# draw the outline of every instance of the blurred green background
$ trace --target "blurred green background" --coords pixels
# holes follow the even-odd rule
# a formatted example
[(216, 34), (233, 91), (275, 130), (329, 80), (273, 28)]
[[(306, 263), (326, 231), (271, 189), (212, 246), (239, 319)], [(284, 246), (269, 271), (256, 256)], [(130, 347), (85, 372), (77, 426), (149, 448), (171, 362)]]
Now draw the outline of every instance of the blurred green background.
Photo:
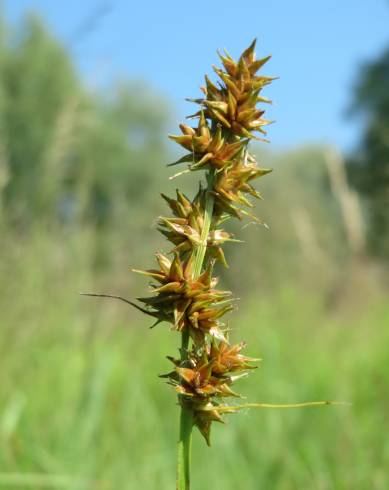
[[(156, 376), (170, 368), (164, 356), (177, 353), (179, 338), (164, 325), (150, 331), (148, 320), (119, 302), (79, 297), (78, 291), (112, 292), (129, 298), (144, 294), (146, 284), (128, 270), (152, 265), (154, 251), (166, 247), (153, 226), (155, 218), (166, 211), (158, 192), (171, 193), (177, 185), (191, 193), (198, 175), (171, 182), (166, 164), (176, 158), (176, 149), (167, 144), (168, 127), (177, 120), (173, 103), (144, 83), (122, 80), (104, 92), (90, 90), (73, 63), (72, 56), (39, 16), (29, 15), (16, 28), (1, 18), (0, 34), (0, 488), (147, 489), (174, 488), (178, 413), (174, 392)], [(351, 402), (352, 406), (283, 411), (251, 411), (229, 417), (228, 425), (213, 427), (213, 447), (209, 450), (196, 432), (194, 439), (193, 489), (350, 489), (389, 489), (389, 351), (388, 261), (389, 257), (389, 50), (384, 51), (359, 68), (350, 101), (354, 111), (363, 111), (364, 122), (357, 147), (343, 155), (331, 145), (301, 145), (287, 151), (255, 148), (261, 163), (276, 170), (259, 185), (265, 199), (257, 205), (258, 213), (270, 225), (270, 229), (234, 224), (234, 232), (246, 242), (228, 247), (230, 270), (218, 270), (225, 286), (242, 298), (231, 318), (234, 340), (246, 339), (249, 355), (262, 358), (261, 368), (240, 384), (249, 401), (283, 403), (334, 398)], [(198, 83), (209, 66), (199, 66)]]

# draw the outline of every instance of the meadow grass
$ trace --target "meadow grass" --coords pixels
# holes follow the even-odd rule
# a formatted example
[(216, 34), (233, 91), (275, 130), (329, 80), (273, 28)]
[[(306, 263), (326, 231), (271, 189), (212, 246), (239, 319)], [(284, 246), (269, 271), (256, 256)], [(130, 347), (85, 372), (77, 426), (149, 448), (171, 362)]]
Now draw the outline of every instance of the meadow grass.
[[(118, 302), (77, 297), (78, 290), (92, 281), (89, 268), (77, 260), (61, 262), (57, 254), (51, 264), (43, 244), (25, 256), (15, 250), (13, 258), (3, 263), (1, 272), (0, 385), (0, 489), (31, 488), (155, 489), (174, 488), (176, 444), (178, 437), (176, 400), (173, 391), (156, 377), (170, 369), (165, 352), (176, 352), (180, 336), (170, 333), (166, 324), (149, 331), (147, 319)], [(231, 322), (240, 331), (236, 334), (249, 342), (248, 354), (263, 359), (260, 368), (240, 384), (249, 401), (284, 403), (310, 400), (333, 399), (349, 401), (351, 406), (282, 410), (248, 410), (241, 416), (228, 416), (228, 430), (213, 426), (213, 448), (205, 447), (198, 433), (194, 437), (193, 489), (200, 489), (354, 489), (389, 489), (389, 442), (387, 436), (389, 400), (388, 384), (389, 380), (388, 345), (389, 306), (378, 294), (363, 303), (352, 303), (337, 312), (329, 311), (319, 293), (309, 293), (304, 289), (285, 285), (271, 296), (253, 292), (250, 299)]]

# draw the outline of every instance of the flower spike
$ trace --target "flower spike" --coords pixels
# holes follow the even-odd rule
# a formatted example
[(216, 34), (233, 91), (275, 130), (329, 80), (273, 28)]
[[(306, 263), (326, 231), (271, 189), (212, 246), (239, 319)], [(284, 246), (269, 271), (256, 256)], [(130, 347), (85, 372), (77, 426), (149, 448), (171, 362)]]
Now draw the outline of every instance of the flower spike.
[(162, 195), (172, 215), (158, 217), (157, 229), (170, 243), (168, 253), (156, 253), (157, 267), (146, 270), (133, 270), (151, 280), (149, 296), (137, 298), (142, 306), (115, 295), (92, 295), (114, 297), (123, 300), (156, 320), (154, 325), (164, 322), (181, 335), (180, 358), (167, 357), (173, 364), (172, 371), (162, 376), (176, 390), (181, 411), (177, 484), (178, 490), (189, 490), (189, 467), (191, 432), (193, 427), (197, 427), (209, 446), (212, 422), (223, 422), (224, 414), (232, 414), (244, 408), (288, 408), (325, 405), (333, 402), (315, 402), (285, 405), (277, 405), (258, 403), (228, 404), (225, 399), (241, 397), (232, 386), (255, 368), (258, 360), (242, 354), (245, 343), (230, 344), (227, 324), (223, 317), (235, 308), (231, 291), (217, 289), (218, 279), (214, 274), (216, 260), (227, 266), (223, 247), (226, 242), (239, 242), (223, 227), (230, 218), (242, 219), (247, 216), (259, 223), (264, 223), (251, 212), (254, 206), (252, 198), (261, 199), (261, 194), (253, 185), (254, 181), (269, 173), (270, 169), (261, 168), (248, 148), (252, 140), (266, 141), (259, 135), (266, 135), (265, 127), (272, 122), (264, 117), (264, 109), (257, 105), (272, 102), (262, 95), (262, 90), (275, 79), (258, 73), (271, 57), (255, 58), (255, 39), (236, 61), (226, 52), (218, 54), (223, 68), (213, 67), (219, 81), (215, 83), (206, 75), (202, 98), (190, 99), (201, 108), (190, 118), (199, 119), (194, 127), (186, 124), (180, 124), (181, 135), (171, 135), (170, 139), (185, 149), (186, 154), (172, 165), (186, 163), (189, 167), (172, 177), (195, 171), (205, 171), (205, 186), (201, 184), (192, 200), (177, 189), (175, 198)]

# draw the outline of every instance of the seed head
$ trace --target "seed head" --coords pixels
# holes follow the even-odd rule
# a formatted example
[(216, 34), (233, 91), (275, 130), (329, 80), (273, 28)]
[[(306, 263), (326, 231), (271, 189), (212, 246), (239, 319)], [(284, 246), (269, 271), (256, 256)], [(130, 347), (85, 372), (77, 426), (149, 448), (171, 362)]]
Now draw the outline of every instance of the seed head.
[(225, 242), (239, 242), (222, 226), (231, 216), (241, 220), (246, 214), (260, 221), (246, 210), (254, 207), (249, 198), (261, 198), (260, 194), (252, 185), (253, 181), (270, 171), (259, 167), (254, 157), (248, 150), (250, 140), (259, 138), (254, 133), (265, 133), (264, 127), (271, 122), (263, 118), (264, 110), (257, 107), (257, 103), (270, 102), (260, 95), (262, 88), (271, 82), (272, 78), (256, 74), (269, 58), (255, 59), (255, 40), (235, 62), (228, 53), (219, 55), (224, 69), (214, 68), (220, 82), (214, 84), (206, 75), (203, 98), (191, 100), (201, 106), (199, 111), (191, 117), (198, 118), (196, 127), (180, 124), (181, 134), (169, 137), (188, 152), (174, 164), (188, 163), (188, 171), (205, 170), (207, 189), (201, 184), (194, 198), (190, 199), (177, 189), (175, 199), (161, 194), (173, 215), (158, 217), (157, 228), (172, 245), (168, 254), (156, 253), (158, 268), (137, 272), (151, 278), (151, 294), (147, 297), (138, 298), (147, 313), (157, 319), (155, 323), (168, 322), (173, 329), (192, 339), (191, 346), (185, 344), (181, 349), (179, 359), (169, 358), (175, 368), (163, 377), (175, 388), (181, 405), (192, 412), (194, 423), (209, 444), (212, 421), (223, 422), (222, 413), (234, 413), (238, 408), (219, 403), (222, 399), (241, 396), (232, 389), (233, 383), (244, 376), (255, 367), (252, 362), (257, 360), (241, 354), (244, 344), (229, 345), (227, 324), (221, 319), (234, 307), (231, 292), (217, 289), (218, 280), (213, 273), (216, 260), (227, 266), (223, 248)]

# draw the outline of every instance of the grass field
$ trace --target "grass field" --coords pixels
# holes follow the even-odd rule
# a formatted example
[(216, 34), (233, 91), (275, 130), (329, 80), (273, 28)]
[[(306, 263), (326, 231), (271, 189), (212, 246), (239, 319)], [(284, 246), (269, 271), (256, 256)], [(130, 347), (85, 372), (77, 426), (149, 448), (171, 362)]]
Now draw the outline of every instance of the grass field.
[[(85, 262), (62, 260), (60, 252), (50, 261), (43, 244), (24, 255), (18, 246), (2, 264), (1, 277), (2, 294), (0, 344), (0, 488), (132, 489), (174, 489), (178, 412), (174, 392), (156, 377), (170, 368), (166, 355), (176, 353), (179, 338), (164, 325), (149, 331), (147, 320), (118, 302), (78, 297), (77, 290), (93, 282)], [(214, 426), (213, 448), (207, 448), (198, 434), (194, 436), (193, 489), (233, 489), (322, 490), (339, 489), (368, 490), (389, 488), (389, 441), (386, 433), (389, 422), (389, 363), (388, 346), (389, 305), (377, 294), (334, 311), (328, 309), (319, 295), (286, 285), (273, 295), (253, 294), (232, 317), (231, 324), (248, 343), (247, 354), (262, 357), (261, 367), (240, 383), (240, 391), (247, 395), (248, 401), (287, 402), (334, 399), (351, 402), (351, 406), (290, 410), (253, 410), (229, 417), (227, 426)]]

